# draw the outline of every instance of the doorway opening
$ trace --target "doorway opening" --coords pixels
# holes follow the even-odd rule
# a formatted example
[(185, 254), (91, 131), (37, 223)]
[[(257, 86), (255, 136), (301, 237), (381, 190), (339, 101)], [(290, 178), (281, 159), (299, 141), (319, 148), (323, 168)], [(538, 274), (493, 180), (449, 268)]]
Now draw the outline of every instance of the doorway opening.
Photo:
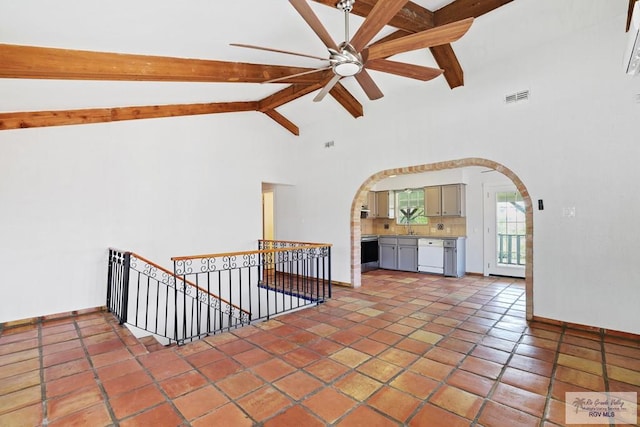
[(505, 166), (491, 160), (480, 158), (468, 158), (407, 167), (384, 170), (370, 176), (359, 188), (353, 200), (351, 208), (351, 286), (360, 288), (361, 284), (360, 246), (362, 233), (361, 226), (361, 207), (366, 204), (367, 195), (376, 183), (392, 176), (438, 171), (476, 166), (484, 167), (499, 172), (511, 181), (521, 197), (524, 208), (526, 231), (524, 240), (525, 244), (524, 248), (526, 256), (524, 262), (525, 293), (526, 301), (526, 316), (529, 321), (533, 316), (533, 262), (534, 258), (533, 247), (533, 209), (531, 199), (525, 185), (515, 173)]
[(262, 183), (262, 229), (263, 227), (262, 238), (265, 240), (274, 240), (275, 233), (274, 228), (274, 191), (271, 185)]
[(483, 271), (485, 275), (492, 275), (525, 278), (526, 254), (526, 208), (522, 196), (514, 186), (495, 186), (489, 185), (484, 188), (485, 197), (484, 202), (484, 214), (486, 234), (484, 249), (484, 262)]

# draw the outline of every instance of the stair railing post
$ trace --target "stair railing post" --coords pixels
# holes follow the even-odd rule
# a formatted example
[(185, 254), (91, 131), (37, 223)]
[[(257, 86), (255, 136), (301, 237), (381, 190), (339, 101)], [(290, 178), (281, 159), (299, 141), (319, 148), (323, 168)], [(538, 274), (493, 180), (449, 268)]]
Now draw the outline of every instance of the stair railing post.
[(331, 300), (332, 296), (332, 292), (331, 273), (331, 246), (329, 246), (328, 249), (328, 257), (327, 261), (328, 265), (328, 296)]
[(120, 316), (120, 324), (127, 323), (128, 309), (129, 287), (130, 266), (130, 262), (131, 252), (125, 252), (124, 257), (124, 270), (122, 280), (122, 307), (121, 305), (122, 312)]
[(108, 262), (108, 267), (107, 288), (106, 305), (108, 310), (112, 312), (111, 301), (112, 297), (113, 275), (113, 249), (109, 249)]

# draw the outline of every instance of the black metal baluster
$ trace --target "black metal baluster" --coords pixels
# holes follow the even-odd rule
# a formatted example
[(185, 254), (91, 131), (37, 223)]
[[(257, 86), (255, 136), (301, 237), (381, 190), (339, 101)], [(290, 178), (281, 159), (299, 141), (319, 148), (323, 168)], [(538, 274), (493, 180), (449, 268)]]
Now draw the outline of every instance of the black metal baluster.
[(129, 286), (130, 260), (130, 252), (126, 252), (124, 256), (124, 263), (123, 286), (123, 293), (122, 298), (123, 304), (123, 310), (120, 322), (122, 324), (127, 322), (128, 314), (128, 308)]

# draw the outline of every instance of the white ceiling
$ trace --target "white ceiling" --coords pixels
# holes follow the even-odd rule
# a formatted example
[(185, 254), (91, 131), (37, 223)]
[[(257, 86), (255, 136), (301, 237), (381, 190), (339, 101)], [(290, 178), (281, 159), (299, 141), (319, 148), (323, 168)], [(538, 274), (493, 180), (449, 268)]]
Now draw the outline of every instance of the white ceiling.
[[(100, 2), (81, 0), (60, 0), (55, 2), (40, 0), (0, 0), (0, 43), (34, 45), (89, 50), (185, 57), (312, 67), (323, 65), (321, 61), (288, 55), (231, 47), (229, 43), (245, 43), (305, 53), (324, 57), (328, 55), (324, 46), (287, 0), (240, 0), (225, 2), (202, 0), (183, 2), (172, 0), (113, 0)], [(527, 49), (549, 42), (579, 28), (593, 25), (602, 20), (618, 19), (623, 32), (628, 0), (515, 0), (476, 20), (468, 33), (452, 45), (467, 76), (489, 63), (507, 55), (526, 54)], [(0, 111), (21, 111), (182, 103), (257, 100), (281, 89), (284, 85), (266, 84), (178, 83), (4, 80), (0, 79)], [(447, 85), (443, 77), (425, 83), (372, 71), (372, 75), (386, 96), (376, 102), (383, 108), (386, 99), (411, 89)], [(314, 103), (310, 94), (283, 108), (287, 117), (302, 128), (312, 114), (316, 116), (326, 109), (343, 109), (335, 102)], [(340, 11), (310, 1), (311, 6), (337, 42), (344, 38), (344, 19)], [(401, 55), (393, 59), (425, 65), (436, 65), (427, 50)], [(353, 81), (342, 82), (366, 108), (371, 103)], [(434, 11), (451, 1), (445, 0), (414, 0), (421, 5)], [(351, 21), (352, 35), (363, 19), (352, 15)], [(387, 27), (381, 34), (391, 32)]]

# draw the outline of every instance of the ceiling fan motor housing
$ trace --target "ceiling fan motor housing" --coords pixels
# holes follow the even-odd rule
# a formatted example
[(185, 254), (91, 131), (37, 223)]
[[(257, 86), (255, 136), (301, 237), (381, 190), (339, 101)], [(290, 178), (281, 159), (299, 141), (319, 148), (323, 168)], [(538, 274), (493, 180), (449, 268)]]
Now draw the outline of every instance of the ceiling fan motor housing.
[(357, 74), (363, 69), (363, 63), (361, 55), (355, 51), (355, 49), (346, 41), (339, 45), (340, 50), (339, 52), (330, 48), (331, 55), (329, 61), (331, 62), (333, 70), (337, 75), (344, 77), (352, 76)]
[(353, 5), (355, 2), (355, 0), (340, 0), (336, 5), (337, 8), (342, 11), (347, 12), (351, 12), (353, 7)]

